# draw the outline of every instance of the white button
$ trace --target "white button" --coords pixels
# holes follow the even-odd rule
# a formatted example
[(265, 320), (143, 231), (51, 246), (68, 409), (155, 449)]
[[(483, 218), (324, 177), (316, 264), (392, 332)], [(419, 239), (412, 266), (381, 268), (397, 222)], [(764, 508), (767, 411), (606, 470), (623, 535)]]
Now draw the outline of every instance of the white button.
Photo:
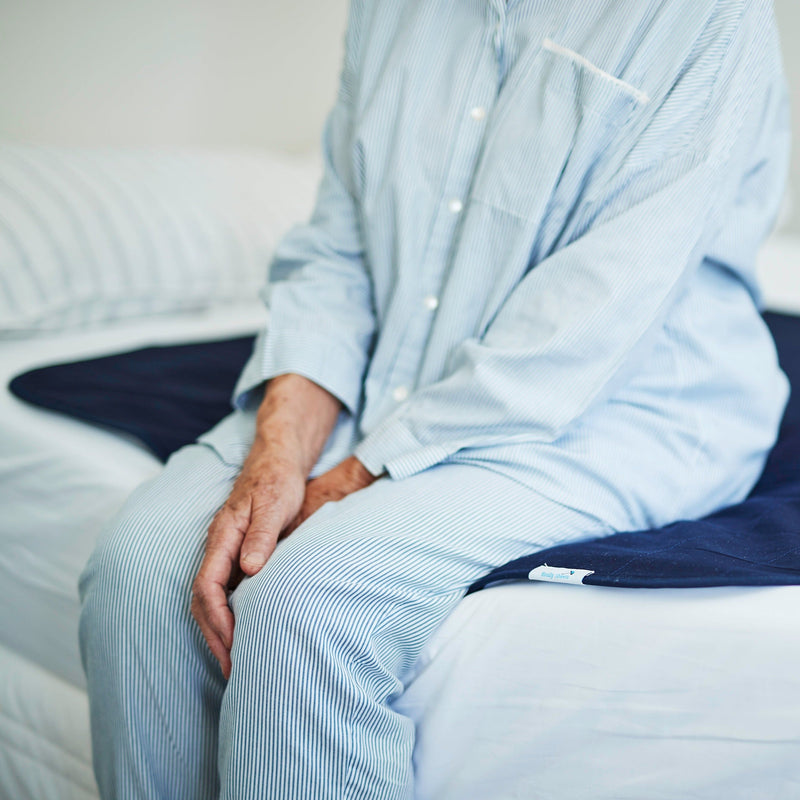
[(483, 120), (486, 116), (486, 109), (480, 106), (476, 106), (471, 109), (470, 114), (473, 120), (479, 121)]
[(407, 399), (409, 392), (407, 386), (399, 386), (394, 389), (392, 394), (393, 398), (397, 403), (401, 403)]
[(460, 199), (454, 198), (449, 201), (448, 206), (449, 210), (454, 213), (459, 213), (463, 208), (463, 204)]
[(439, 302), (438, 298), (432, 295), (429, 295), (424, 298), (423, 303), (425, 308), (429, 310), (435, 310), (438, 306)]

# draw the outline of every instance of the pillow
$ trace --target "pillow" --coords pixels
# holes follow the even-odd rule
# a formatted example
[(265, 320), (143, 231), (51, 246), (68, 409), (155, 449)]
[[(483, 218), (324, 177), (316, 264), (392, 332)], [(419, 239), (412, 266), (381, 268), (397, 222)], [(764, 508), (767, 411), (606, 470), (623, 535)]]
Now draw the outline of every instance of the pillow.
[(296, 157), (266, 152), (208, 152), (193, 150), (81, 149), (0, 144), (0, 336), (26, 336), (38, 332), (80, 327), (121, 318), (203, 309), (209, 306), (255, 298), (265, 282), (270, 259), (277, 242), (293, 223), (309, 218), (322, 166), (317, 156)]

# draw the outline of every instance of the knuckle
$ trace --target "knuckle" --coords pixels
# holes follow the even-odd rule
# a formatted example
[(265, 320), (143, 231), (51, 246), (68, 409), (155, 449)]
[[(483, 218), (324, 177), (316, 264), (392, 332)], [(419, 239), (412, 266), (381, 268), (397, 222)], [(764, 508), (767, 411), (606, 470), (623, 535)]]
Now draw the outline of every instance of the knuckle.
[(223, 631), (222, 627), (213, 620), (209, 624), (210, 631), (211, 630), (216, 638), (222, 639), (222, 631)]
[(212, 519), (211, 525), (218, 524), (220, 520), (230, 513), (230, 503), (231, 501), (229, 497), (217, 510)]
[(204, 603), (207, 599), (208, 595), (208, 588), (209, 588), (205, 582), (196, 580), (192, 587), (193, 602), (199, 605)]
[(237, 518), (244, 515), (245, 509), (245, 504), (239, 499), (229, 499), (220, 511), (219, 516), (225, 518), (223, 517)]
[(198, 603), (193, 603), (191, 607), (191, 613), (197, 624), (204, 636), (206, 636), (206, 632), (207, 624), (205, 615), (201, 605)]
[(219, 536), (215, 540), (208, 543), (206, 547), (206, 561), (216, 561), (221, 555), (225, 555), (227, 552), (226, 544), (229, 537), (223, 536)]
[(213, 533), (216, 539), (223, 538), (233, 532), (239, 532), (245, 529), (250, 518), (250, 505), (230, 505), (225, 507), (212, 522)]
[(252, 516), (256, 518), (260, 517), (269, 516), (270, 514), (277, 504), (276, 501), (269, 497), (262, 494), (255, 498), (252, 505)]

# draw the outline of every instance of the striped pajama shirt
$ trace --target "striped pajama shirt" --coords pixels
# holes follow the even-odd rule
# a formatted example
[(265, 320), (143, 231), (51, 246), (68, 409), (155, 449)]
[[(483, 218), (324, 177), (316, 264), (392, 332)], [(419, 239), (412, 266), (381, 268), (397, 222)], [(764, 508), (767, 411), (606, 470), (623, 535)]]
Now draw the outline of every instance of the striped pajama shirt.
[[(91, 702), (95, 768), (104, 798), (321, 798), (385, 800), (413, 797), (413, 725), (391, 708), (416, 657), (472, 580), (496, 564), (556, 542), (657, 525), (706, 513), (743, 497), (755, 482), (776, 434), (788, 387), (759, 314), (754, 255), (776, 216), (786, 170), (788, 135), (785, 89), (772, 11), (764, 0), (606, 0), (585, 4), (546, 0), (413, 0), (391, 3), (353, 0), (339, 92), (322, 143), (326, 167), (313, 216), (291, 230), (277, 247), (264, 297), (271, 316), (233, 393), (234, 412), (195, 444), (175, 453), (161, 475), (138, 489), (105, 532), (81, 579), (81, 643)], [(230, 600), (236, 621), (231, 679), (226, 685), (189, 614), (190, 590), (210, 520), (224, 502), (251, 443), (264, 381), (287, 372), (305, 375), (341, 400), (343, 412), (311, 475), (317, 475), (354, 453), (379, 481), (337, 503), (328, 503), (280, 544), (263, 571), (239, 585)]]

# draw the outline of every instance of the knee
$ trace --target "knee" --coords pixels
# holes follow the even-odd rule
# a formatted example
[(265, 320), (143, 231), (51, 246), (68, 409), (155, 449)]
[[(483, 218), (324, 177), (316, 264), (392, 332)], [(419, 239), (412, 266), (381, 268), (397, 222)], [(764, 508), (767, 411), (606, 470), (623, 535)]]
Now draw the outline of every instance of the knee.
[(379, 540), (366, 537), (358, 540), (344, 541), (309, 530), (305, 536), (299, 530), (280, 545), (263, 569), (256, 575), (243, 581), (232, 595), (231, 604), (236, 622), (235, 628), (240, 654), (277, 641), (277, 648), (290, 641), (301, 642), (304, 649), (331, 652), (337, 650), (352, 653), (358, 648), (356, 640), (363, 639), (400, 600), (398, 586), (390, 579), (385, 558), (381, 557)]
[(235, 619), (233, 657), (234, 671), (237, 675), (263, 675), (263, 665), (270, 664), (274, 674), (287, 675), (304, 670), (305, 681), (313, 681), (313, 676), (347, 675), (377, 699), (385, 700), (402, 687), (398, 677), (412, 666), (422, 645), (413, 644), (435, 616), (425, 612), (417, 596), (392, 578), (390, 559), (381, 558), (380, 541), (362, 540), (341, 546), (337, 543), (310, 543), (277, 553), (257, 575), (243, 581), (231, 597)]
[(319, 640), (329, 631), (332, 618), (341, 618), (351, 604), (349, 598), (356, 589), (353, 584), (347, 582), (325, 547), (292, 547), (282, 551), (280, 547), (258, 574), (243, 581), (232, 595), (231, 602), (241, 642), (275, 636), (284, 639), (288, 636), (301, 636), (309, 640)]
[(180, 527), (168, 508), (141, 503), (129, 503), (107, 527), (100, 538), (80, 577), (79, 588), (84, 617), (103, 618), (114, 616), (115, 624), (123, 624), (153, 613), (155, 608), (164, 607), (166, 599), (183, 596), (188, 604), (189, 589), (196, 565), (196, 553), (186, 551), (182, 541), (186, 519)]

